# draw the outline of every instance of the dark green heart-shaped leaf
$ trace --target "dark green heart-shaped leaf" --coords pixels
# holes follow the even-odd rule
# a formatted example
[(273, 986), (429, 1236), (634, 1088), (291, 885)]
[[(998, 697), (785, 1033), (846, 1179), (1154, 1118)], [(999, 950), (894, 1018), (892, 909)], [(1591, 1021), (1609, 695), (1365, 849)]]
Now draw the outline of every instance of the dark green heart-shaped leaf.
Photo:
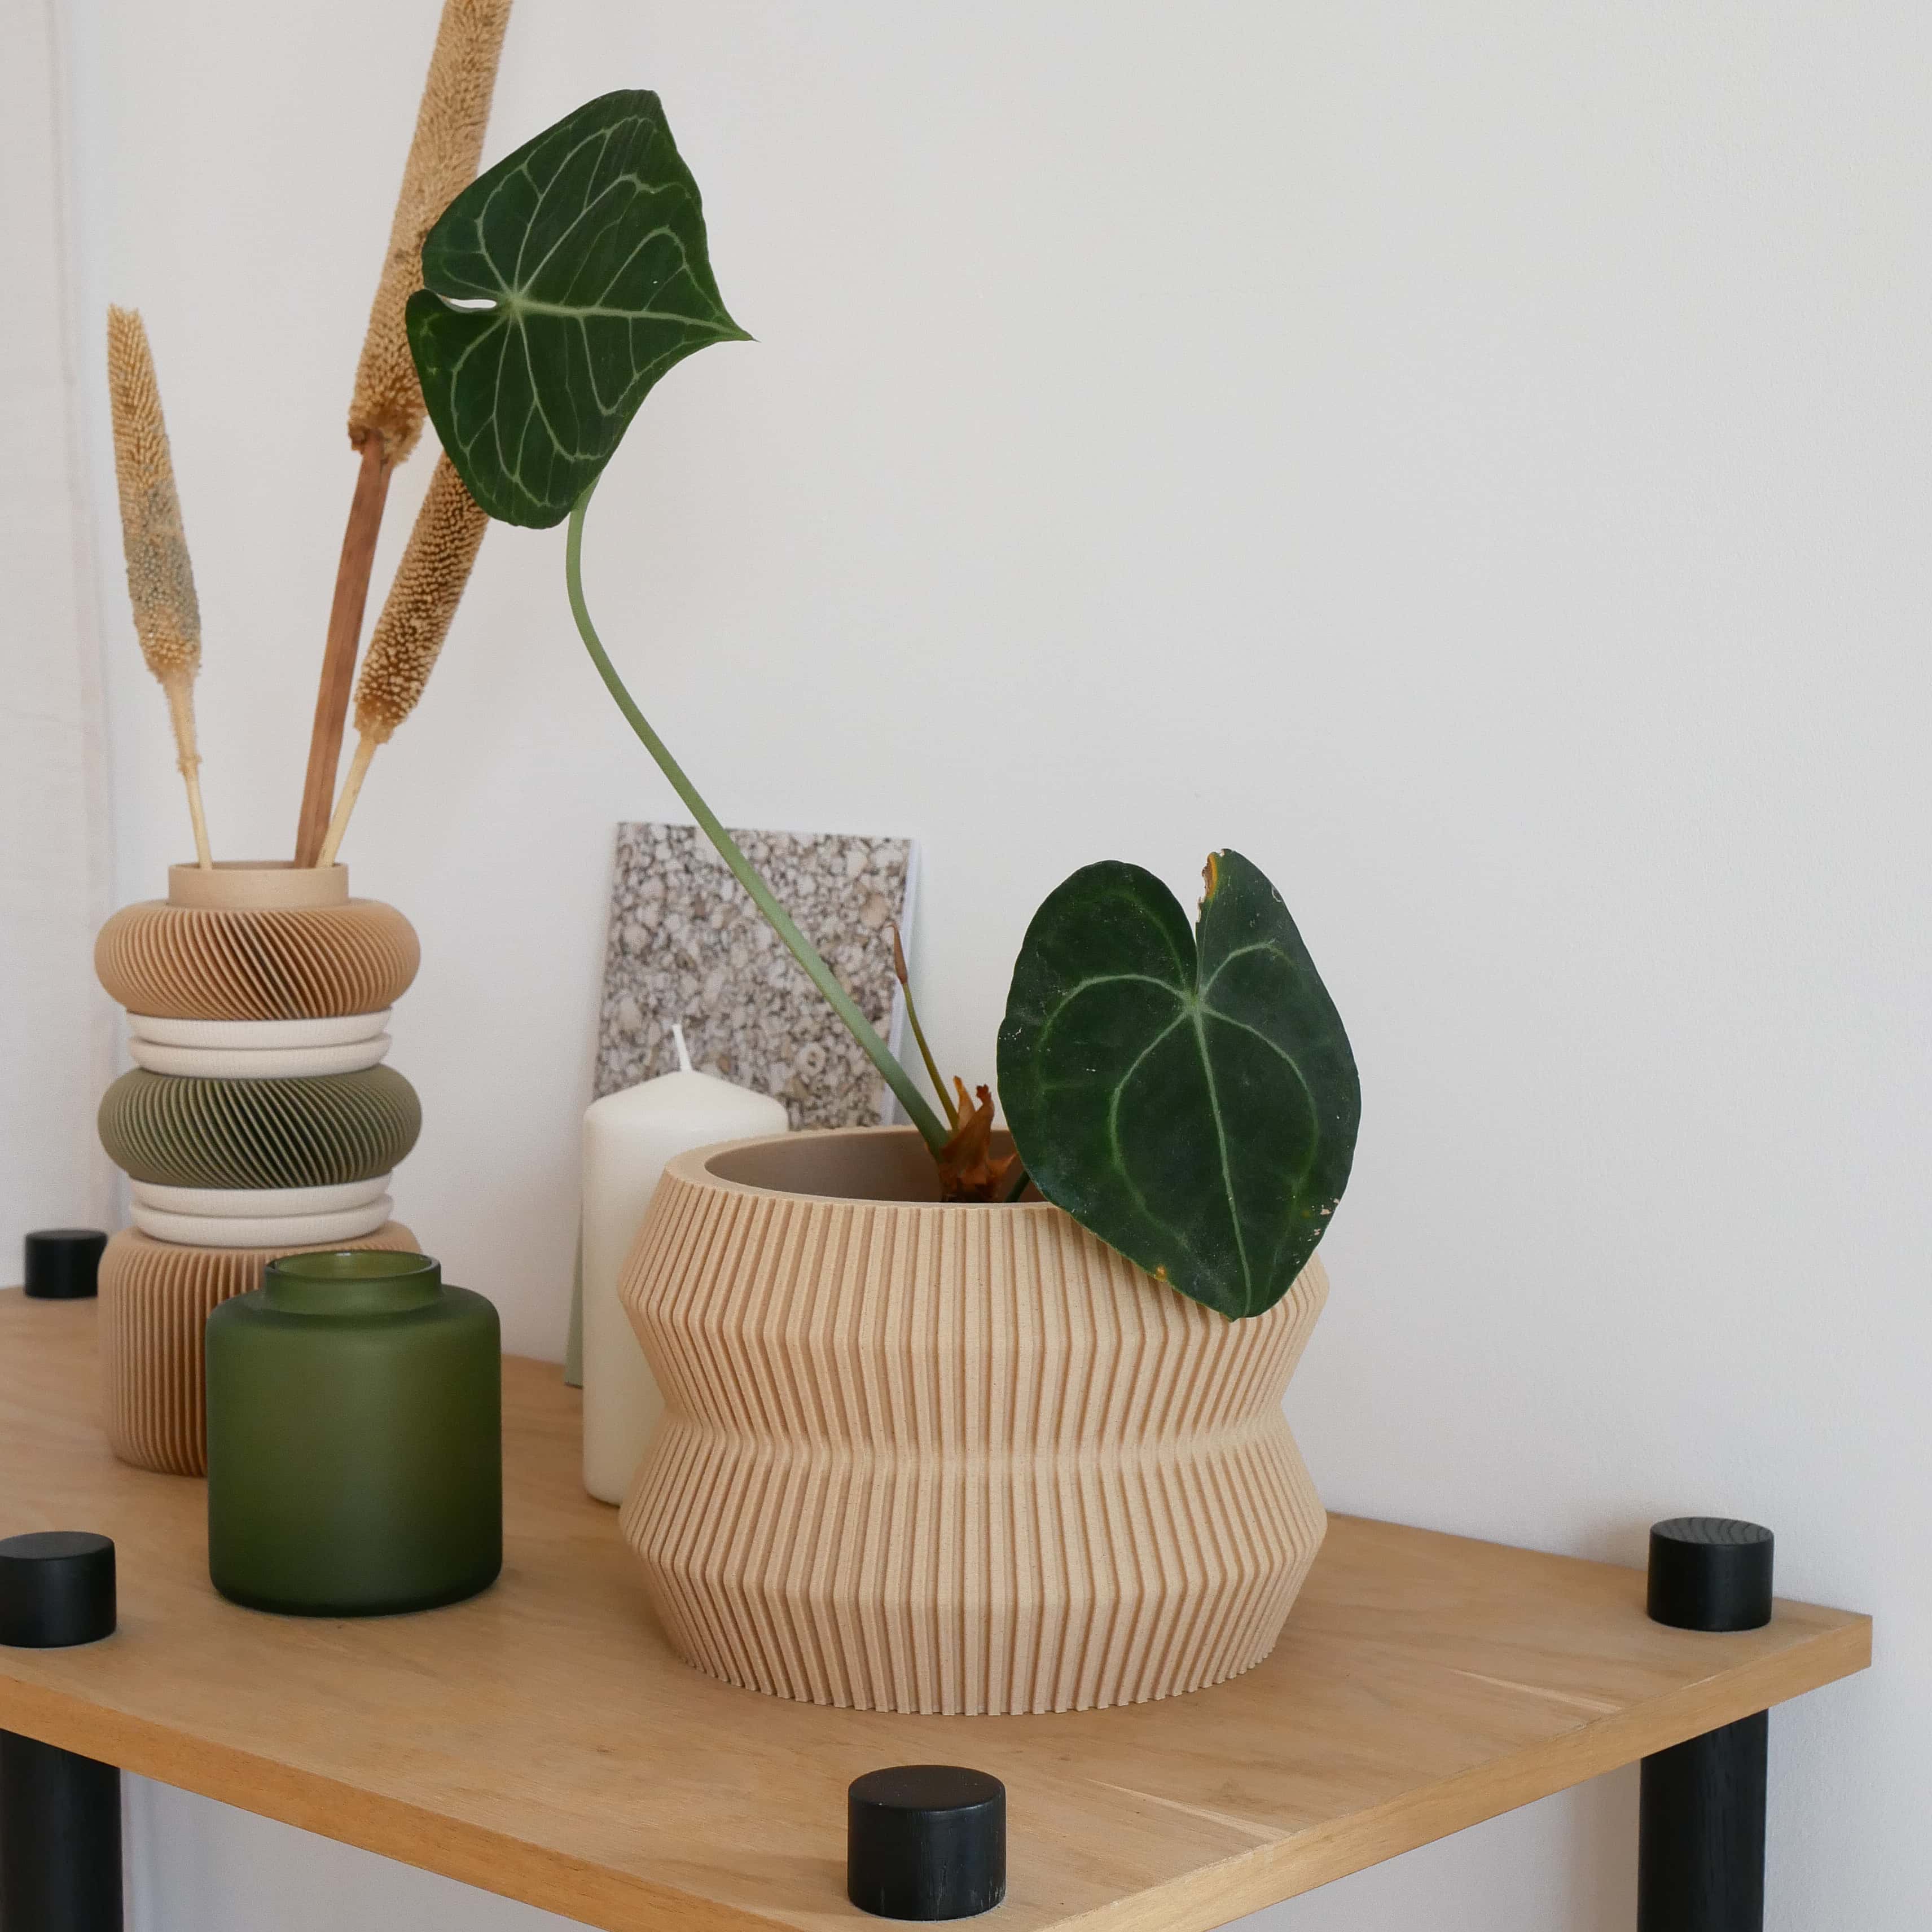
[(1210, 858), (1197, 934), (1167, 886), (1144, 868), (1114, 861), (1084, 867), (1052, 893), (1032, 920), (1016, 966), (998, 1054), (1000, 1100), (1028, 1172), (1045, 1196), (1140, 1266), (1230, 1318), (1260, 1314), (1285, 1295), (1317, 1246), (1347, 1183), (1360, 1114), (1358, 1076), (1342, 1024), (1280, 895), (1262, 873), (1237, 853)]
[(537, 528), (559, 523), (603, 469), (650, 388), (681, 358), (716, 341), (748, 339), (724, 310), (710, 268), (698, 188), (677, 152), (655, 94), (623, 90), (591, 101), (483, 174), (455, 198), (430, 232), (422, 254), (424, 284), (407, 305), (408, 338), (430, 416), (444, 447), (477, 503), (494, 518)]

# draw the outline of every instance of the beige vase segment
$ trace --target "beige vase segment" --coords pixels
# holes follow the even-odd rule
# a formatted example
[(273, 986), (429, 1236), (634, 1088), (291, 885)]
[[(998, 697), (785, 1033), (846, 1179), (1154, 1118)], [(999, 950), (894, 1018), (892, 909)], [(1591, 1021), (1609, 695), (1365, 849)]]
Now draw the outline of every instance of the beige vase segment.
[[(114, 1454), (124, 1462), (166, 1473), (198, 1476), (206, 1474), (206, 1394), (202, 1333), (208, 1316), (222, 1300), (260, 1287), (267, 1262), (304, 1249), (293, 1246), (245, 1248), (190, 1246), (157, 1240), (130, 1228), (114, 1235), (104, 1251), (98, 1270), (103, 1426)], [(321, 1244), (324, 1247), (415, 1252), (416, 1238), (408, 1227), (392, 1220), (367, 1236)]]
[(1268, 1315), (1234, 1324), (1158, 1284), (1052, 1206), (954, 1206), (890, 1197), (930, 1185), (931, 1166), (908, 1130), (863, 1130), (703, 1150), (669, 1164), (628, 1265), (622, 1293), (666, 1399), (666, 1416), (625, 1505), (622, 1522), (670, 1640), (694, 1666), (732, 1683), (824, 1705), (944, 1713), (1047, 1712), (1141, 1701), (1202, 1688), (1252, 1667), (1271, 1650), (1324, 1532), (1325, 1518), (1280, 1405), (1327, 1292), (1318, 1262)]
[(101, 928), (94, 948), (97, 975), (110, 995), (132, 1013), (184, 1020), (278, 1022), (317, 1019), (380, 1011), (393, 1005), (413, 981), (421, 958), (417, 934), (400, 912), (380, 902), (350, 898), (345, 867), (300, 870), (280, 864), (172, 867), (169, 899), (133, 904), (117, 911)]

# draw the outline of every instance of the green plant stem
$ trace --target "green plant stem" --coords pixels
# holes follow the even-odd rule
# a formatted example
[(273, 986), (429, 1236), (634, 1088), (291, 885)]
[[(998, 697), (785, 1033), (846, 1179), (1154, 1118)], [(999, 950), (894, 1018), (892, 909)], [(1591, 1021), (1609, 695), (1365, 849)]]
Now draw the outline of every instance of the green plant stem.
[(956, 1132), (958, 1123), (957, 1108), (949, 1096), (922, 1029), (910, 988), (898, 928), (896, 922), (890, 926), (896, 976), (904, 998), (907, 1017), (937, 1097), (950, 1127)]
[(566, 548), (566, 582), (573, 616), (590, 657), (622, 713), (731, 871), (855, 1040), (874, 1063), (935, 1156), (946, 1144), (948, 1134), (905, 1070), (739, 848), (636, 705), (601, 643), (587, 609), (581, 583), (581, 544), (585, 513), (596, 486), (594, 483), (578, 499), (570, 513)]
[(956, 1106), (946, 1094), (944, 1082), (939, 1072), (916, 1016), (909, 988), (906, 989), (908, 1018), (932, 1085), (950, 1124), (956, 1130), (958, 1122)]

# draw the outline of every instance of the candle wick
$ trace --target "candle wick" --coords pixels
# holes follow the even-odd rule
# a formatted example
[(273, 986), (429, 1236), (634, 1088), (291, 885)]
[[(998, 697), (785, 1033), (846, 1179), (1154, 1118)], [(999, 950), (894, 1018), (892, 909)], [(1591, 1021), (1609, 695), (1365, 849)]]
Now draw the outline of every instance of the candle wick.
[(694, 1070), (680, 1024), (674, 1023), (673, 1034), (680, 1061), (680, 1070), (688, 1074)]

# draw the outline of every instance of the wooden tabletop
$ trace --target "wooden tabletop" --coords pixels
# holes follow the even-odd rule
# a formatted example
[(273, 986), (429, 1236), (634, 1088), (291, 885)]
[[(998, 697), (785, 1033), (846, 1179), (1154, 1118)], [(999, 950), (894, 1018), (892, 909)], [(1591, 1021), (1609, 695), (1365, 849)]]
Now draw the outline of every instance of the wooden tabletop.
[(94, 1304), (0, 1297), (0, 1534), (50, 1527), (102, 1531), (118, 1545), (121, 1629), (103, 1644), (65, 1651), (0, 1650), (0, 1725), (613, 1931), (878, 1926), (843, 1899), (844, 1788), (859, 1772), (894, 1762), (962, 1762), (998, 1774), (1009, 1789), (1010, 1888), (1000, 1932), (1187, 1932), (1256, 1910), (1866, 1666), (1870, 1628), (1865, 1617), (1782, 1601), (1768, 1628), (1724, 1636), (1669, 1630), (1646, 1621), (1640, 1573), (1356, 1519), (1336, 1518), (1281, 1644), (1264, 1666), (1213, 1690), (1132, 1708), (1046, 1717), (927, 1719), (817, 1709), (719, 1685), (680, 1664), (653, 1624), (612, 1510), (586, 1498), (579, 1484), (579, 1399), (549, 1364), (506, 1361), (506, 1569), (499, 1585), (470, 1604), (416, 1616), (345, 1621), (279, 1618), (227, 1604), (206, 1580), (203, 1485), (118, 1465), (95, 1425)]

